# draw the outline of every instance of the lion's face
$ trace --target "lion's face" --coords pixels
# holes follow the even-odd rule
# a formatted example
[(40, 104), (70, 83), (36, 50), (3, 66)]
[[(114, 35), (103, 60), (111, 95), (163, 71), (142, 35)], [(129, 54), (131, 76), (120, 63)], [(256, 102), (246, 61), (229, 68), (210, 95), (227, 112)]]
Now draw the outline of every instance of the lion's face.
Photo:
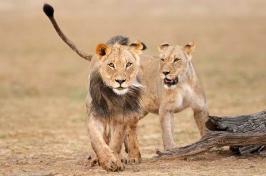
[(170, 88), (175, 88), (185, 74), (187, 70), (187, 68), (191, 59), (191, 53), (192, 51), (195, 47), (194, 43), (189, 43), (183, 47), (179, 46), (174, 46), (167, 44), (163, 44), (159, 46), (160, 58), (161, 59), (160, 66), (160, 76), (163, 82), (165, 88), (169, 89)]
[(100, 62), (99, 71), (103, 80), (105, 84), (113, 90), (116, 94), (121, 95), (126, 94), (132, 86), (138, 87), (142, 85), (137, 81), (137, 76), (140, 65), (139, 64), (140, 60), (139, 55), (144, 48), (145, 50), (145, 45), (142, 43), (134, 43), (128, 46), (123, 45), (115, 44), (111, 46), (108, 46), (104, 44), (99, 44), (96, 49), (96, 54), (98, 55)]

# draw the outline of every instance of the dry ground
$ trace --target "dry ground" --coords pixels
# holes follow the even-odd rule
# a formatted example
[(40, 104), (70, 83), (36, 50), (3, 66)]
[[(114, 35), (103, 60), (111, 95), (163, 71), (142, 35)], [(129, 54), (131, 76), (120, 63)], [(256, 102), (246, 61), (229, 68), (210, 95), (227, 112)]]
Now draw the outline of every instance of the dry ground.
[[(0, 162), (0, 175), (94, 175), (102, 175), (107, 173), (100, 168), (91, 168), (85, 164), (89, 149), (89, 139), (86, 132), (85, 120), (86, 116), (84, 102), (87, 86), (87, 80), (88, 64), (76, 55), (62, 43), (41, 11), (43, 1), (31, 0), (11, 0), (7, 1), (1, 0), (0, 5)], [(70, 1), (58, 0), (52, 3), (56, 8), (56, 15), (64, 31), (82, 48), (88, 52), (93, 52), (97, 43), (104, 42), (113, 35), (120, 34), (130, 36), (134, 39), (142, 39), (150, 49), (146, 53), (157, 55), (156, 46), (160, 43), (165, 41), (182, 44), (188, 41), (195, 40), (198, 46), (197, 51), (194, 56), (194, 61), (206, 91), (210, 113), (220, 115), (226, 115), (250, 113), (265, 109), (266, 105), (266, 49), (266, 0), (226, 0), (220, 1), (202, 0), (180, 1), (138, 0), (125, 1), (119, 0), (90, 1), (82, 0)], [(176, 159), (172, 160), (152, 160), (156, 148), (162, 148), (158, 119), (157, 115), (148, 115), (139, 125), (139, 137), (142, 155), (144, 159), (143, 164), (127, 166), (125, 171), (120, 173), (108, 173), (108, 175), (221, 175), (266, 175), (266, 159), (258, 157), (239, 158), (231, 155), (224, 148), (204, 155), (189, 158), (185, 160)], [(176, 140), (179, 146), (196, 141), (199, 137), (190, 109), (176, 115)]]

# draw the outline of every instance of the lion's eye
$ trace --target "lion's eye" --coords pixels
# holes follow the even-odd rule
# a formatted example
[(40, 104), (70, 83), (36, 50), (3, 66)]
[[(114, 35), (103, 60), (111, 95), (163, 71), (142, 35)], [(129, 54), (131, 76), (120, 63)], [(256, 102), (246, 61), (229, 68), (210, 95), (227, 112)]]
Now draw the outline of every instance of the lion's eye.
[(115, 67), (113, 63), (109, 63), (108, 66), (112, 68), (116, 68)]
[(175, 58), (174, 61), (175, 62), (180, 61), (178, 60), (182, 60), (179, 58)]
[(165, 61), (165, 59), (163, 58), (161, 58), (161, 61)]
[(132, 64), (133, 63), (129, 62), (126, 64), (126, 68), (130, 67)]

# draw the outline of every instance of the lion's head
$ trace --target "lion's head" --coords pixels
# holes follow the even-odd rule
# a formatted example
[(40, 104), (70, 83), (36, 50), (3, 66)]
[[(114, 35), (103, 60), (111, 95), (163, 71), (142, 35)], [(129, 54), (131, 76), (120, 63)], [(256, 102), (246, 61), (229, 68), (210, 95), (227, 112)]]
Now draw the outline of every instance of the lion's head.
[(195, 47), (195, 45), (192, 41), (184, 46), (176, 46), (168, 44), (162, 44), (159, 46), (160, 58), (161, 59), (160, 66), (160, 76), (163, 81), (165, 89), (166, 88), (175, 88), (178, 83), (182, 81), (183, 77), (185, 77), (188, 70), (189, 64), (190, 66), (192, 56), (191, 54)]
[(123, 45), (116, 43), (112, 45), (103, 44), (99, 44), (96, 48), (96, 54), (99, 60), (99, 72), (106, 86), (110, 87), (115, 93), (119, 95), (123, 95), (127, 93), (130, 89), (130, 87), (139, 87), (141, 86), (137, 79), (137, 75), (139, 70), (140, 64), (140, 60), (139, 56), (146, 47), (142, 42), (136, 42), (129, 45)]

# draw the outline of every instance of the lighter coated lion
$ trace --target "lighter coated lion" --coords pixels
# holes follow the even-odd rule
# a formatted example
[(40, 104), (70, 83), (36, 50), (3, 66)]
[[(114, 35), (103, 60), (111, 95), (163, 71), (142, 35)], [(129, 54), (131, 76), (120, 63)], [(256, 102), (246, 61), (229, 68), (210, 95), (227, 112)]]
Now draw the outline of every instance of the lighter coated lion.
[(206, 99), (203, 88), (201, 87), (199, 79), (192, 63), (192, 52), (195, 47), (194, 43), (189, 43), (184, 46), (165, 44), (159, 45), (159, 58), (156, 58), (148, 56), (142, 56), (141, 64), (144, 69), (141, 77), (141, 81), (144, 87), (143, 100), (143, 114), (145, 115), (149, 112), (159, 114), (162, 133), (163, 144), (165, 150), (171, 149), (176, 147), (173, 134), (174, 134), (174, 113), (179, 112), (188, 107), (192, 108), (194, 114), (194, 118), (202, 136), (205, 131), (205, 123), (208, 118), (208, 111)]

